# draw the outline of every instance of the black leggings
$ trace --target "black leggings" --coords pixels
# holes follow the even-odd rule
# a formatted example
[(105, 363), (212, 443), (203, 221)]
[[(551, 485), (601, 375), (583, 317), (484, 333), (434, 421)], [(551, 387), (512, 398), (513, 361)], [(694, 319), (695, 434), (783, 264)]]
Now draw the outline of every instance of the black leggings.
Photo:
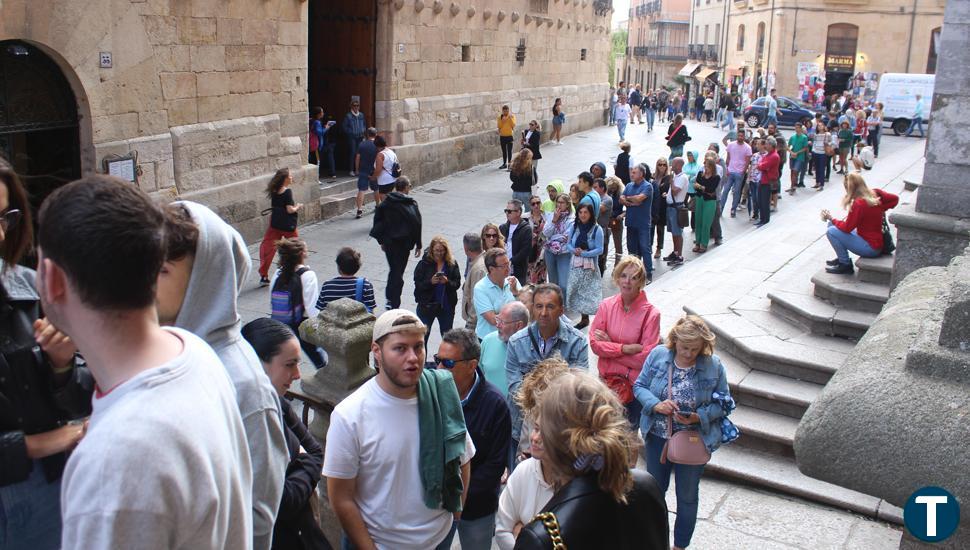
[(513, 136), (500, 136), (500, 144), (502, 151), (503, 164), (507, 164), (511, 162), (513, 154), (512, 152), (513, 146)]

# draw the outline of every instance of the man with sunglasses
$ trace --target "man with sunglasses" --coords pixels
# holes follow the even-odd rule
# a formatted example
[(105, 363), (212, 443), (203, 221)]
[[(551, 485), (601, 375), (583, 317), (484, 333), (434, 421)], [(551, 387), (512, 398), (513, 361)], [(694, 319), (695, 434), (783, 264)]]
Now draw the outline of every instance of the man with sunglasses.
[(504, 212), (508, 220), (498, 228), (504, 237), (506, 253), (511, 262), (513, 275), (521, 285), (526, 281), (527, 275), (528, 260), (532, 249), (532, 240), (533, 234), (529, 222), (523, 219), (523, 202), (515, 199), (508, 202)]
[(354, 169), (356, 159), (359, 147), (363, 139), (365, 131), (367, 127), (365, 115), (360, 110), (360, 103), (359, 99), (355, 98), (351, 101), (350, 111), (346, 114), (342, 125), (342, 129), (347, 138), (350, 150), (350, 177), (356, 176)]
[(494, 532), (502, 476), (506, 465), (511, 434), (511, 418), (505, 399), (498, 389), (486, 380), (483, 372), (479, 367), (480, 347), (474, 332), (466, 329), (453, 329), (442, 335), (442, 342), (434, 359), (438, 369), (447, 369), (452, 373), (461, 403), (467, 430), (475, 447), (475, 454), (471, 462), (471, 476), (465, 503), (457, 529), (462, 550), (489, 550)]

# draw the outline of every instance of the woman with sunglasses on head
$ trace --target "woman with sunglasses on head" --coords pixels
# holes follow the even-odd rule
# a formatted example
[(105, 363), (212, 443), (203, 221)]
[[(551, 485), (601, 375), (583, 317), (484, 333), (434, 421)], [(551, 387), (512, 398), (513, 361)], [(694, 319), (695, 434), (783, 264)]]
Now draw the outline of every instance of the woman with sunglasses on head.
[(7, 519), (0, 523), (0, 541), (6, 541), (6, 548), (41, 550), (59, 548), (61, 539), (60, 484), (68, 453), (81, 440), (86, 423), (75, 420), (90, 415), (94, 382), (88, 371), (75, 356), (76, 348), (71, 339), (46, 320), (40, 318), (40, 301), (36, 285), (37, 272), (17, 264), (30, 248), (33, 236), (30, 206), (25, 189), (11, 167), (0, 158), (0, 336), (0, 409), (0, 505), (0, 516)]

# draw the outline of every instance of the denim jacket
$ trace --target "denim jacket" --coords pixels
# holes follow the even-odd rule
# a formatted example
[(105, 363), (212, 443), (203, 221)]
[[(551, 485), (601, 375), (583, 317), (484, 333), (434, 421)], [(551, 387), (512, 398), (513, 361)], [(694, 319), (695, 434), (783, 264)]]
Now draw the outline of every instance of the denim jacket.
[(506, 361), (506, 373), (508, 384), (508, 401), (512, 419), (512, 433), (513, 441), (518, 441), (522, 424), (522, 414), (514, 398), (525, 375), (532, 371), (541, 360), (558, 355), (569, 364), (570, 368), (588, 369), (588, 343), (585, 335), (561, 319), (555, 343), (541, 356), (533, 342), (541, 344), (541, 337), (537, 326), (534, 322), (512, 335), (508, 342)]
[[(697, 389), (696, 394), (697, 404), (696, 409), (700, 422), (696, 425), (708, 450), (713, 453), (722, 443), (722, 424), (720, 420), (728, 414), (719, 402), (712, 397), (715, 392), (730, 395), (724, 366), (716, 355), (697, 357), (694, 383)], [(658, 415), (652, 411), (654, 406), (663, 400), (661, 396), (665, 395), (668, 384), (668, 370), (673, 366), (674, 352), (665, 346), (657, 346), (648, 356), (633, 388), (635, 397), (643, 406), (640, 425), (645, 439)]]

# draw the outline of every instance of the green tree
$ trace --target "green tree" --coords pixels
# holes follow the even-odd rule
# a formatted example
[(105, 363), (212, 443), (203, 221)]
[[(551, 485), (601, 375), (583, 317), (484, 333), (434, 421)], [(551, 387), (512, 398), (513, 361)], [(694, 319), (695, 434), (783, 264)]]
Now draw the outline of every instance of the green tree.
[(615, 78), (616, 58), (619, 55), (624, 55), (627, 47), (628, 31), (624, 29), (616, 31), (611, 34), (612, 46), (608, 62), (609, 66), (609, 81), (611, 86), (616, 86)]

